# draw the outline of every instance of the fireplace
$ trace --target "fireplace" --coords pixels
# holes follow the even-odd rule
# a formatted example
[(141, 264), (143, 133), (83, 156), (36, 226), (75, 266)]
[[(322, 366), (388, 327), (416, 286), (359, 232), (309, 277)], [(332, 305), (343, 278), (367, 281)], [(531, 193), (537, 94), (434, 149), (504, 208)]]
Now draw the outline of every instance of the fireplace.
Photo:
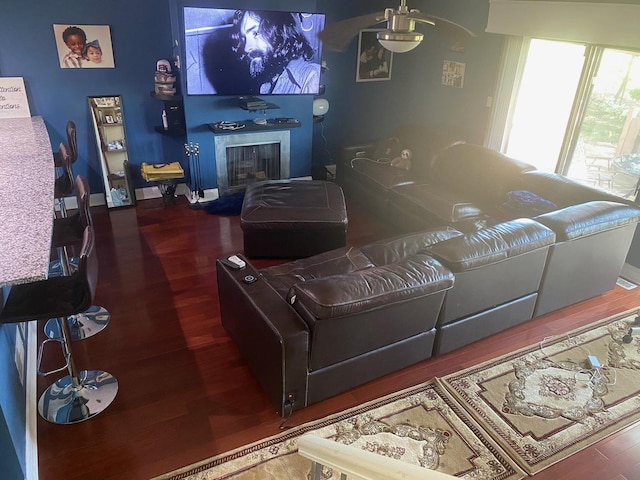
[(257, 181), (289, 178), (290, 166), (290, 139), (288, 130), (217, 135), (214, 140), (217, 176), (219, 195), (245, 190), (246, 185)]

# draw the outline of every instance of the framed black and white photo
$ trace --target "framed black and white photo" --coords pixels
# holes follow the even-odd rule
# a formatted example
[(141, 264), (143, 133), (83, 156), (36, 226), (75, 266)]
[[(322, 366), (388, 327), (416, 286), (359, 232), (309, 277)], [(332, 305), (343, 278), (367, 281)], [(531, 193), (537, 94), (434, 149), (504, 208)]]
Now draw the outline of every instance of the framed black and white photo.
[(367, 29), (359, 32), (357, 68), (356, 73), (356, 82), (381, 81), (391, 79), (392, 61), (393, 53), (385, 49), (379, 42), (376, 35), (381, 29)]
[(109, 115), (105, 115), (105, 120), (107, 124), (115, 124), (113, 116)]
[(53, 28), (60, 67), (65, 69), (70, 68), (115, 68), (114, 59), (109, 25), (80, 25), (54, 24)]

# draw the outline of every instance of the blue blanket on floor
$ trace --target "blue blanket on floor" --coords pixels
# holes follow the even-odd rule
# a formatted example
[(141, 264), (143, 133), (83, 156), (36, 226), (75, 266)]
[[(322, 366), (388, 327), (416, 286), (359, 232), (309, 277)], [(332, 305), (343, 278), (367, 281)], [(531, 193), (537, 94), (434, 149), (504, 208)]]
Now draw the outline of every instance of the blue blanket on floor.
[(208, 202), (204, 208), (208, 213), (217, 215), (232, 216), (240, 215), (244, 198), (244, 192), (238, 192), (221, 196), (218, 199)]

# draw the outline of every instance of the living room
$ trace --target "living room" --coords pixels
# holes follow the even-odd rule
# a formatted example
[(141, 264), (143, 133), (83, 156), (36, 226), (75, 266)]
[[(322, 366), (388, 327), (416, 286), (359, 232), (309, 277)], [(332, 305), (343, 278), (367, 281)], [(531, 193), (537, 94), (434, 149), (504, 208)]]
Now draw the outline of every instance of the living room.
[[(70, 118), (76, 122), (78, 129), (79, 160), (74, 166), (75, 173), (88, 177), (96, 205), (104, 196), (99, 162), (89, 118), (87, 96), (118, 94), (123, 98), (135, 185), (142, 197), (152, 190), (137, 171), (142, 162), (160, 163), (185, 160), (184, 141), (199, 143), (201, 150), (203, 187), (210, 196), (217, 186), (213, 134), (204, 126), (209, 123), (244, 118), (247, 114), (225, 99), (208, 96), (183, 96), (188, 134), (183, 138), (171, 138), (154, 132), (154, 126), (161, 123), (161, 104), (150, 96), (157, 60), (183, 54), (179, 44), (182, 40), (181, 9), (187, 3), (174, 0), (127, 3), (119, 1), (100, 8), (63, 1), (42, 5), (31, 0), (4, 5), (0, 26), (0, 43), (3, 47), (0, 64), (1, 76), (24, 78), (32, 113), (44, 117), (53, 147), (65, 140), (65, 124)], [(392, 78), (382, 82), (356, 82), (357, 42), (355, 37), (345, 52), (324, 51), (323, 59), (328, 67), (321, 77), (331, 109), (321, 124), (312, 122), (313, 95), (278, 98), (279, 116), (296, 117), (302, 124), (292, 134), (291, 177), (310, 176), (312, 162), (335, 163), (343, 145), (379, 140), (406, 122), (456, 129), (471, 143), (484, 143), (491, 112), (486, 100), (494, 95), (502, 52), (502, 35), (485, 33), (490, 3), (467, 0), (416, 1), (409, 6), (461, 23), (479, 36), (462, 52), (452, 52), (448, 44), (431, 31), (425, 33), (425, 42), (413, 52), (394, 55)], [(52, 24), (110, 25), (115, 63), (115, 69), (96, 69), (78, 72), (60, 68), (55, 54)], [(335, 3), (328, 0), (294, 2), (258, 0), (238, 2), (187, 2), (190, 6), (214, 5), (223, 8), (254, 8), (322, 12), (329, 23), (394, 5), (378, 0)], [(465, 88), (452, 88), (441, 84), (444, 60), (466, 63)], [(637, 237), (630, 255), (631, 265), (640, 266)], [(114, 225), (119, 214), (114, 212)]]

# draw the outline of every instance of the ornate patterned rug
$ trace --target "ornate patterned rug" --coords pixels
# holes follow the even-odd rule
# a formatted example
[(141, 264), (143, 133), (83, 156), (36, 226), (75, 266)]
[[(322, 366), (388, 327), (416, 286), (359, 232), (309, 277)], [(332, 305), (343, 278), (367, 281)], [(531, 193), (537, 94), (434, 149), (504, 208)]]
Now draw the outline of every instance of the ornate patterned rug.
[[(635, 321), (637, 308), (559, 336), (546, 339), (539, 343), (440, 379), (434, 380), (304, 425), (158, 477), (153, 480), (179, 480), (231, 479), (236, 480), (307, 479), (311, 463), (297, 454), (297, 438), (306, 432), (463, 478), (490, 480), (517, 480), (532, 475), (640, 419), (640, 333), (627, 336)], [(341, 474), (328, 469), (323, 472), (323, 479), (339, 479)]]
[[(538, 344), (437, 380), (438, 384), (453, 395), (456, 401), (470, 414), (525, 472), (532, 475), (640, 419), (640, 334), (625, 338), (634, 322), (638, 308), (560, 336), (547, 339)], [(593, 368), (596, 361), (601, 364), (602, 368)], [(589, 362), (590, 354), (598, 359)]]
[[(236, 480), (307, 479), (311, 468), (311, 462), (297, 454), (297, 438), (303, 434), (312, 432), (316, 435), (454, 475), (470, 479), (499, 480), (516, 480), (527, 477), (461, 408), (435, 382), (429, 382), (322, 419), (296, 427), (279, 435), (268, 438), (159, 477), (154, 480), (178, 480), (231, 479)], [(340, 479), (340, 473), (325, 468), (322, 479)]]

